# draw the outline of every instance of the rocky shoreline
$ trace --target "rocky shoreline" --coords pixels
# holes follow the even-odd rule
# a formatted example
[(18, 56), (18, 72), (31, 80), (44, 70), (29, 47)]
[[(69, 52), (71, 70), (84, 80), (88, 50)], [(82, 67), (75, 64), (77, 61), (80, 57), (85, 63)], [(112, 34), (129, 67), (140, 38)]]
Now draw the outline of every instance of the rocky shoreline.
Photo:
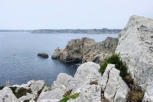
[(95, 42), (94, 39), (86, 38), (87, 37), (80, 39), (74, 39), (68, 42), (68, 43), (65, 49), (64, 50), (58, 49), (60, 48), (56, 48), (52, 56), (52, 59), (56, 59), (64, 63), (68, 63), (69, 64), (73, 63), (74, 64), (79, 63), (83, 63), (91, 61), (94, 62), (99, 63), (103, 62), (103, 61), (114, 53), (115, 53), (115, 50), (117, 46), (118, 40), (117, 38), (113, 38), (109, 37), (105, 40), (101, 42)]
[[(107, 38), (105, 41), (96, 43), (93, 39), (88, 38), (76, 39), (70, 41), (64, 50), (56, 49), (52, 57), (52, 58), (57, 59), (65, 63), (83, 63), (78, 68), (74, 76), (73, 77), (64, 73), (59, 74), (56, 79), (50, 87), (46, 86), (45, 82), (40, 80), (38, 81), (30, 81), (26, 84), (9, 86), (4, 87), (0, 87), (0, 102), (153, 102), (153, 20), (146, 18), (138, 16), (132, 16), (126, 26), (119, 35), (118, 39), (111, 38)], [(116, 64), (115, 62), (117, 61), (113, 54), (115, 54), (121, 58)], [(97, 63), (103, 63), (100, 65)]]

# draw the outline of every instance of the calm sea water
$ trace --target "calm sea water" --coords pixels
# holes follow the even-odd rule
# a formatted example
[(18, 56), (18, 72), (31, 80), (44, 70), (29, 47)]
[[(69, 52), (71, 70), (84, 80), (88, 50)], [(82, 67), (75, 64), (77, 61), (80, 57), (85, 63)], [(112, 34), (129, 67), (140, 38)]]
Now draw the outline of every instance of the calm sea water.
[(41, 52), (45, 52), (49, 54), (50, 56), (52, 55), (55, 48), (59, 47), (63, 49), (64, 49), (69, 40), (77, 38), (88, 37), (95, 39), (97, 41), (102, 41), (107, 37), (117, 37), (117, 34), (35, 34), (24, 32), (0, 32), (0, 85), (5, 85), (7, 80), (8, 80), (13, 84), (20, 84), (25, 83), (30, 80), (45, 80), (48, 85), (50, 86), (51, 84), (56, 78), (59, 73), (66, 73), (73, 76), (76, 70), (73, 65), (66, 65), (59, 62), (50, 58), (48, 59), (43, 59), (39, 57), (37, 57), (37, 53)]

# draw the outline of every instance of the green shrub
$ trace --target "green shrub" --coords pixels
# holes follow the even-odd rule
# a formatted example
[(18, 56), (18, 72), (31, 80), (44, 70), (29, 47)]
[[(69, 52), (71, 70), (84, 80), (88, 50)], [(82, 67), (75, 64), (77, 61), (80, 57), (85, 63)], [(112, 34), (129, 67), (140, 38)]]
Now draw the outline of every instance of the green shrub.
[(79, 97), (80, 93), (74, 93), (76, 94), (66, 96), (58, 102), (66, 102), (70, 99), (77, 99), (75, 98)]
[(1, 90), (5, 87), (2, 86), (0, 86), (0, 90)]
[(128, 72), (126, 63), (122, 62), (122, 61), (119, 56), (120, 55), (113, 54), (115, 55), (113, 55), (107, 59), (106, 60), (105, 62), (101, 64), (101, 66), (99, 70), (99, 71), (102, 75), (104, 73), (106, 68), (108, 64), (115, 64), (115, 68), (119, 70), (120, 70), (120, 75), (129, 87), (130, 89), (128, 96), (127, 102), (142, 102), (143, 96), (144, 96), (144, 92), (142, 91), (141, 87), (139, 87), (136, 83), (135, 85), (134, 81), (131, 76)]
[(127, 68), (126, 64), (123, 62), (122, 61), (119, 56), (120, 55), (115, 54), (113, 55), (107, 59), (106, 60), (102, 65), (101, 63), (101, 68), (99, 70), (100, 73), (103, 74), (108, 64), (115, 64), (115, 69), (116, 67), (119, 71), (120, 69), (120, 74), (123, 78), (127, 76), (125, 75), (128, 75)]

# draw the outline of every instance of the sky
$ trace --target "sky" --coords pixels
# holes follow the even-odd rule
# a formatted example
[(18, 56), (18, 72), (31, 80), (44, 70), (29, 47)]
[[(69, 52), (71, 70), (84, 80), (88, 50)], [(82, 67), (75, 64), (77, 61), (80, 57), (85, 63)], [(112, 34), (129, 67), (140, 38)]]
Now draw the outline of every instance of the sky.
[(96, 29), (107, 28), (124, 28), (130, 16), (135, 15), (144, 16), (153, 19), (153, 0), (0, 0), (0, 29), (87, 29), (85, 28), (93, 29), (98, 28)]

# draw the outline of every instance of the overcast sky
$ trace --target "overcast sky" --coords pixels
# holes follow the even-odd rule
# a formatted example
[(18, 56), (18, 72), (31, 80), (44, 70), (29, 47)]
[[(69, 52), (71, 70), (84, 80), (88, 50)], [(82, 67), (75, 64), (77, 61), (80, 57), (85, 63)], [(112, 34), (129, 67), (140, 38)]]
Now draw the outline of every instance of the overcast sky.
[(0, 0), (0, 29), (54, 29), (75, 28), (104, 28), (102, 27), (109, 28), (123, 28), (127, 22), (130, 16), (134, 14), (137, 15), (144, 16), (149, 18), (153, 18), (153, 0)]

